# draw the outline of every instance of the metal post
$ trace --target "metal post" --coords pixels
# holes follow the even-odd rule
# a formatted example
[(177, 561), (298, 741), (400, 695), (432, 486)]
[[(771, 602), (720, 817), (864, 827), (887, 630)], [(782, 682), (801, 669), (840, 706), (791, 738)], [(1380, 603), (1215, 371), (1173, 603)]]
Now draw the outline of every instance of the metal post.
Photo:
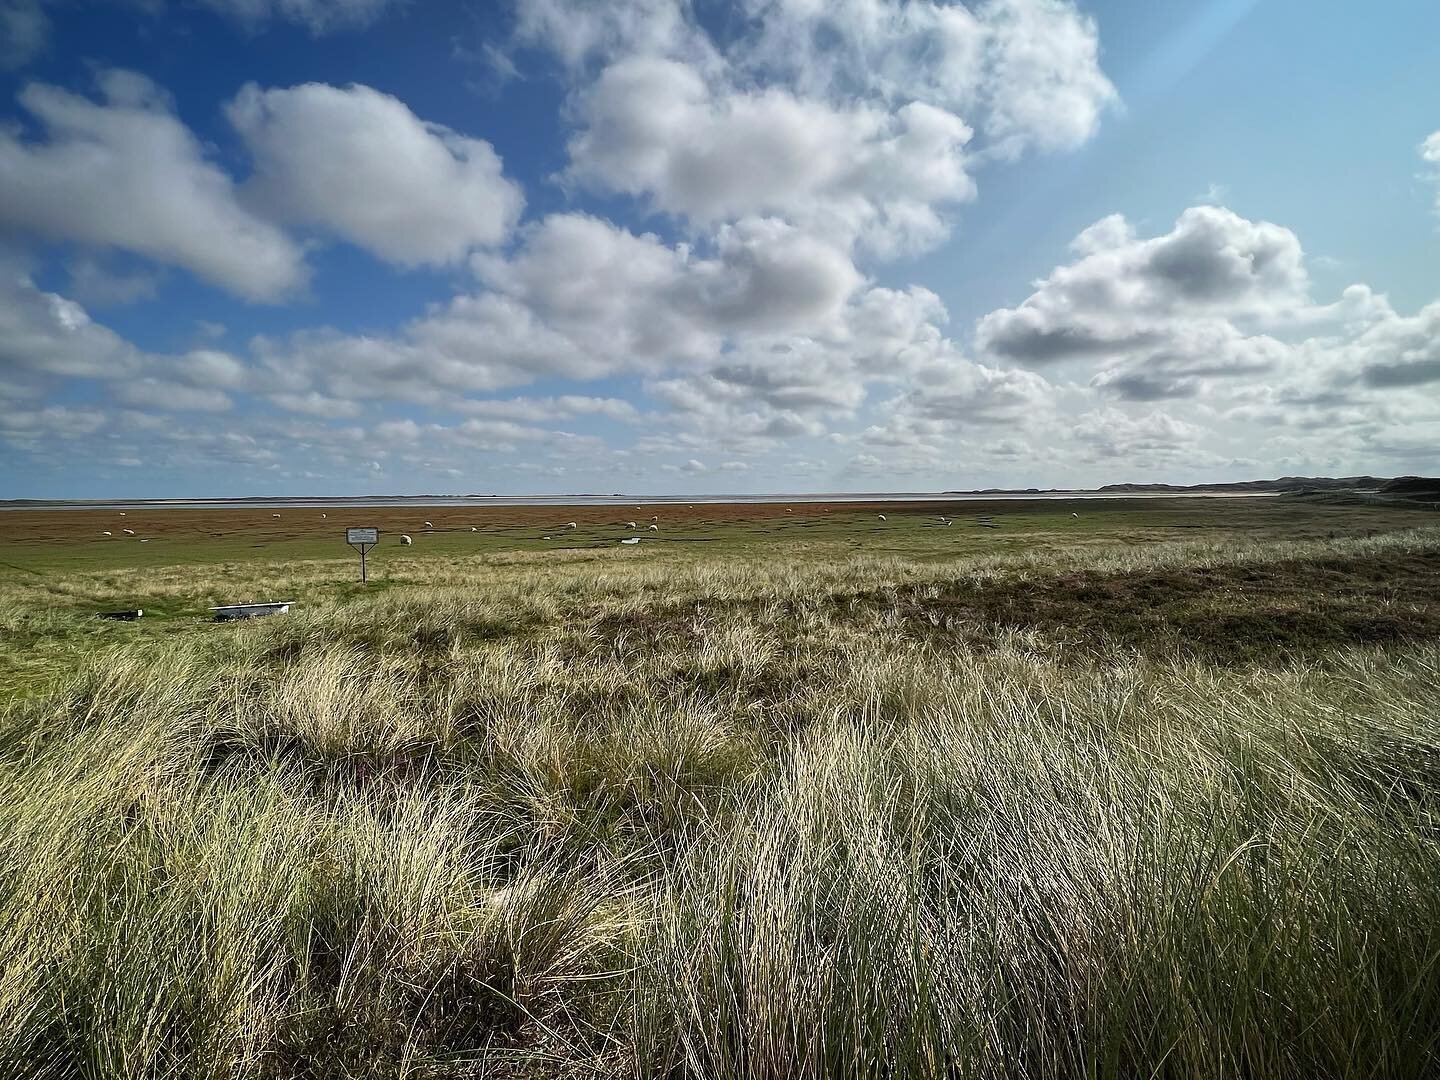
[(380, 529), (372, 527), (347, 527), (346, 532), (346, 543), (360, 553), (361, 584), (368, 583), (366, 556), (369, 549), (378, 543)]

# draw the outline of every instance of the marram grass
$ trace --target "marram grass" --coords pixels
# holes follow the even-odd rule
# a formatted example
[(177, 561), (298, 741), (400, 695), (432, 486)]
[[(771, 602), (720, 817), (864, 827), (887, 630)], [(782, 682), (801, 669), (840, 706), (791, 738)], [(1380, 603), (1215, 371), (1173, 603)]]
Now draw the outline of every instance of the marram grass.
[[(620, 1076), (643, 1077), (1425, 1077), (1440, 1073), (1440, 728), (1440, 648), (1417, 613), (1413, 577), (1440, 549), (1432, 533), (1404, 537), (1230, 550), (1089, 551), (1058, 567), (1016, 559), (957, 564), (735, 565), (701, 559), (666, 571), (608, 559), (444, 569), (436, 581), (248, 626), (126, 636), (52, 683), (0, 707), (0, 1075), (19, 1078)], [(1122, 647), (1084, 620), (970, 632), (957, 606), (973, 587), (1058, 589), (1056, 574), (1088, 574), (1108, 589), (1126, 575), (1239, 567), (1239, 582), (1300, 560), (1314, 575), (1399, 560), (1407, 578), (1350, 598), (1400, 629), (1388, 640), (1332, 643), (1309, 632), (1307, 604), (1269, 587), (1306, 647), (1275, 637), (1264, 655)], [(1228, 584), (1219, 616), (1261, 603)]]

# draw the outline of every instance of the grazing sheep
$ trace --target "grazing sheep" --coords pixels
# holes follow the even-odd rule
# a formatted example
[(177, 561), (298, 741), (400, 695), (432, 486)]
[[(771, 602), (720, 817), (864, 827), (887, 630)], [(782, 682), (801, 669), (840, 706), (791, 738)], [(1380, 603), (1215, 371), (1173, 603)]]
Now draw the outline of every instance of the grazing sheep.
[(883, 521), (888, 520), (884, 514), (880, 514), (876, 516), (878, 516), (878, 520)]
[(652, 523), (648, 528), (652, 531), (658, 531), (658, 525)]
[(141, 543), (145, 543), (150, 542), (148, 538), (142, 538), (138, 541)]
[(111, 531), (105, 531), (104, 530), (103, 535), (108, 537), (113, 535)]
[(793, 513), (792, 509), (787, 507), (785, 512), (788, 513)]
[(637, 522), (631, 521), (627, 523), (627, 527), (632, 530), (638, 528)]
[(271, 519), (278, 519), (282, 516), (278, 513), (272, 513), (271, 517), (273, 518)]
[(134, 536), (135, 534), (134, 530), (127, 528), (122, 530), (123, 534), (130, 536)]
[(1077, 518), (1078, 520), (1078, 513), (1072, 512), (1072, 518)]
[(401, 546), (409, 546), (413, 544), (413, 540), (411, 536), (407, 534), (401, 534), (400, 541)]
[(572, 521), (566, 524), (569, 529), (577, 529), (578, 527), (577, 523)]
[(122, 511), (120, 511), (118, 516), (126, 516), (126, 512)]
[(478, 531), (477, 527), (471, 525), (470, 530), (473, 533)]
[(321, 516), (322, 519), (326, 519), (328, 516), (328, 514), (322, 512), (320, 516)]

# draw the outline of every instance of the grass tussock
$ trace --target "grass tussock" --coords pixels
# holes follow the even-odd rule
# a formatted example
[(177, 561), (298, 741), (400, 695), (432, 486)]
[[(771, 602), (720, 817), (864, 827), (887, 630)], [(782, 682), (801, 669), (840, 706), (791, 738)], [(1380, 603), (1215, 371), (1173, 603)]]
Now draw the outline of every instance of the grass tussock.
[[(0, 703), (0, 1075), (20, 1077), (767, 1077), (1434, 1076), (1440, 1035), (1440, 630), (1434, 533), (1219, 549), (1197, 545), (938, 563), (874, 557), (839, 563), (638, 562), (615, 555), (509, 560), (354, 599), (332, 598), (250, 626), (124, 626), (61, 673)], [(0, 619), (40, 641), (65, 639), (65, 617), (32, 623), (12, 595)]]

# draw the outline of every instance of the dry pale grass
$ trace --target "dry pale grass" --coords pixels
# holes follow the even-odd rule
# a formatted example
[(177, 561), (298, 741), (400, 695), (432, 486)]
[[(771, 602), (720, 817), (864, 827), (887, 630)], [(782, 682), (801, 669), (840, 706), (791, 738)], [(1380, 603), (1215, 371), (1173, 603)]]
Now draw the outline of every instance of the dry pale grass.
[[(1215, 659), (1068, 638), (1045, 626), (950, 630), (925, 614), (960, 589), (1021, 589), (1074, 572), (1126, 575), (1209, 566), (1418, 565), (1440, 542), (1419, 534), (1322, 544), (1087, 552), (1057, 566), (1019, 557), (953, 565), (864, 558), (845, 564), (655, 563), (613, 555), (420, 567), (425, 583), (306, 606), (287, 619), (116, 638), (50, 686), (0, 705), (0, 1074), (19, 1077), (799, 1076), (1433, 1076), (1440, 1019), (1440, 847), (1437, 843), (1439, 644), (1419, 634), (1372, 647), (1273, 641), (1268, 656)], [(26, 624), (13, 595), (8, 625), (41, 637), (67, 634), (66, 621)], [(1380, 573), (1368, 603), (1401, 605)]]

